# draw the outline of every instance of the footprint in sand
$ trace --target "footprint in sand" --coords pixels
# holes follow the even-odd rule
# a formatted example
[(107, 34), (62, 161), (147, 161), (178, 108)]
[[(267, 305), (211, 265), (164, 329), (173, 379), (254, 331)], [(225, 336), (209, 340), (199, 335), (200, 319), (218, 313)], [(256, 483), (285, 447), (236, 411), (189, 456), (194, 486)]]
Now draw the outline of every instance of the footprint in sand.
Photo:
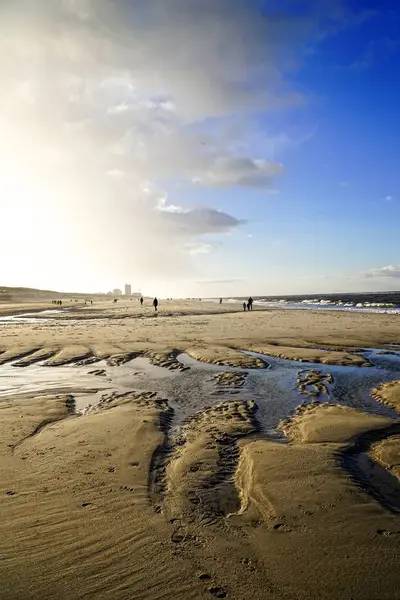
[(241, 559), (240, 563), (245, 566), (248, 570), (253, 571), (257, 570), (253, 563), (253, 561), (249, 558), (244, 558), (242, 559)]
[(292, 532), (293, 530), (291, 527), (283, 523), (278, 523), (273, 526), (273, 528), (274, 530), (282, 532)]
[(188, 472), (195, 472), (199, 471), (202, 465), (201, 463), (195, 463), (191, 465), (188, 470), (190, 471)]
[(181, 543), (185, 541), (186, 539), (186, 535), (177, 531), (173, 533), (171, 537), (171, 541), (175, 543)]
[(223, 588), (219, 587), (210, 587), (208, 591), (215, 597), (218, 598), (226, 598), (228, 594), (227, 595), (227, 591)]
[(377, 532), (378, 534), (383, 536), (386, 537), (391, 537), (400, 535), (400, 531), (392, 531), (380, 529), (378, 529)]

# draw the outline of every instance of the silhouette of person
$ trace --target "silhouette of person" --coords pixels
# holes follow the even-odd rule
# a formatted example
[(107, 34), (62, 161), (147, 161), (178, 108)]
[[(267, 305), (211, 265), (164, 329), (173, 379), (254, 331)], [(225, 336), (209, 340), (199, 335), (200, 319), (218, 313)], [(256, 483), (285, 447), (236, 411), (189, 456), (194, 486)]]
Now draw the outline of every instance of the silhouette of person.
[(144, 302), (143, 297), (141, 297), (140, 300), (141, 307), (143, 304), (143, 300)]
[(251, 296), (248, 300), (249, 311), (250, 310), (252, 310), (253, 300)]
[(246, 311), (246, 302), (243, 302), (243, 310)]
[(221, 297), (219, 303), (222, 304), (222, 299)]
[(155, 297), (153, 301), (153, 304), (155, 312), (157, 312), (158, 306), (158, 299)]

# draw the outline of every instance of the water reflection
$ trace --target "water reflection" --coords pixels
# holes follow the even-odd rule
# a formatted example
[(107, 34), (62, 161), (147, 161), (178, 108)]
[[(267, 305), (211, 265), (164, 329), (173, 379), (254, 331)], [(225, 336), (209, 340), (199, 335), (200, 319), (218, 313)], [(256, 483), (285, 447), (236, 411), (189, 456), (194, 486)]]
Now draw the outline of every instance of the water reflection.
[[(297, 406), (304, 402), (312, 402), (314, 398), (301, 394), (297, 385), (298, 372), (306, 370), (317, 370), (324, 374), (332, 375), (334, 383), (327, 385), (326, 392), (317, 396), (316, 401), (337, 403), (374, 413), (391, 417), (399, 417), (397, 412), (373, 399), (369, 393), (380, 383), (400, 378), (400, 351), (388, 355), (377, 349), (364, 349), (362, 354), (372, 362), (373, 367), (335, 366), (294, 361), (251, 353), (267, 362), (269, 367), (265, 369), (247, 369), (219, 366), (197, 361), (184, 354), (177, 358), (191, 369), (185, 372), (173, 371), (151, 365), (147, 358), (139, 357), (119, 366), (109, 366), (103, 361), (91, 366), (72, 365), (57, 367), (46, 367), (40, 363), (24, 368), (16, 368), (10, 363), (0, 366), (0, 400), (15, 395), (62, 392), (74, 395), (77, 411), (83, 411), (88, 404), (96, 405), (104, 393), (131, 391), (156, 391), (168, 399), (175, 412), (174, 426), (178, 425), (206, 407), (232, 398), (253, 399), (259, 405), (258, 418), (264, 431), (277, 436), (275, 429), (279, 421), (293, 414)], [(222, 371), (243, 372), (247, 374), (244, 385), (237, 389), (217, 385), (213, 377)]]

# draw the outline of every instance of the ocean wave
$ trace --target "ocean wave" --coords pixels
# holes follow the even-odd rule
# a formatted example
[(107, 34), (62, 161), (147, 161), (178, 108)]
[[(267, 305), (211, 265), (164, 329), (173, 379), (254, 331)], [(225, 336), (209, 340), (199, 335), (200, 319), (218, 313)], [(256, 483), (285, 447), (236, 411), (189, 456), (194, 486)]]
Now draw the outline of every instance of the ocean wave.
[[(307, 299), (297, 302), (293, 302), (283, 299), (274, 301), (264, 298), (258, 298), (254, 300), (254, 305), (262, 306), (265, 308), (313, 310), (332, 310), (339, 311), (360, 312), (390, 314), (400, 314), (400, 307), (390, 303), (375, 303), (371, 302), (359, 303), (354, 303), (313, 298)], [(225, 298), (222, 302), (232, 304), (241, 304), (246, 300), (243, 298)], [(215, 302), (220, 300), (212, 299)]]

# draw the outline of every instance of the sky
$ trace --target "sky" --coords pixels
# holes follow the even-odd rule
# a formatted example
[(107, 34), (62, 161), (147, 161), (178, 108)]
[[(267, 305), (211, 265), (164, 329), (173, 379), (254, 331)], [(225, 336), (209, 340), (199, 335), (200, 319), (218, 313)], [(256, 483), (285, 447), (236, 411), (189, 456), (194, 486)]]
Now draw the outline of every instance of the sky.
[(316, 0), (81, 0), (0, 0), (0, 284), (82, 292), (104, 292), (131, 282), (133, 291), (163, 297), (307, 294), (352, 291), (400, 290), (400, 70), (400, 10), (394, 1)]

